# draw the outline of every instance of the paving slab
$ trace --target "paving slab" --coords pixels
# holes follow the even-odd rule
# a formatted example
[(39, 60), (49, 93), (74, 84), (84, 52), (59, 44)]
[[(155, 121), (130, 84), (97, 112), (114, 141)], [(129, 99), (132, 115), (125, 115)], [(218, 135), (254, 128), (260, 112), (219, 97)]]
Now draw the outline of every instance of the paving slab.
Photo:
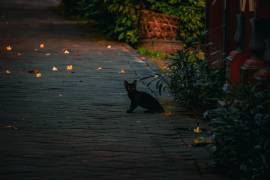
[[(135, 52), (124, 44), (106, 40), (93, 26), (89, 28), (87, 25), (59, 17), (52, 9), (60, 3), (56, 0), (1, 0), (0, 5), (0, 156), (0, 180), (30, 180), (34, 179), (67, 180), (90, 180), (120, 179), (172, 180), (223, 179), (210, 169), (194, 157), (191, 141), (194, 137), (192, 130), (197, 120), (189, 117), (184, 109), (176, 106), (171, 96), (165, 93), (162, 97), (156, 96), (160, 101), (167, 111), (172, 111), (172, 116), (167, 116), (163, 114), (145, 114), (142, 109), (138, 109), (132, 114), (125, 113), (130, 103), (122, 82), (126, 79), (130, 81), (154, 74), (159, 70), (147, 62), (141, 60)], [(39, 79), (27, 71), (38, 69), (42, 75)], [(139, 89), (152, 93), (143, 83), (139, 81)], [(66, 71), (66, 65), (73, 65), (73, 71)], [(9, 45), (13, 47), (8, 53), (5, 49)], [(57, 72), (51, 71), (54, 66), (58, 68)], [(40, 48), (40, 43), (44, 43), (45, 48)], [(126, 70), (124, 74), (118, 73), (122, 70)], [(65, 50), (69, 50), (69, 54), (64, 54)]]

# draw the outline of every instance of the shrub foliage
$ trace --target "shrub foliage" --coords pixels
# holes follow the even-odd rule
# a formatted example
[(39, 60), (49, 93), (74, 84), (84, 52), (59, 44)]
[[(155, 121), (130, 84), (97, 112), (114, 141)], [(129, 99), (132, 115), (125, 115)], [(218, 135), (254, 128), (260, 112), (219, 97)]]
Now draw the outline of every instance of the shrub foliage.
[(224, 79), (224, 69), (210, 69), (205, 59), (204, 54), (200, 47), (187, 47), (189, 48), (184, 48), (180, 51), (172, 58), (173, 62), (171, 66), (170, 79), (171, 81), (170, 86), (178, 102), (179, 102), (185, 106), (194, 110), (198, 110), (202, 111), (208, 108), (215, 106), (218, 99), (224, 95), (223, 89)]
[(215, 114), (212, 119), (212, 124), (213, 124), (216, 142), (215, 160), (218, 166), (226, 169), (226, 173), (234, 179), (257, 180), (267, 180), (270, 176), (270, 131), (269, 133), (270, 125), (269, 103), (270, 97), (270, 93), (269, 89), (262, 88), (256, 85), (245, 85), (238, 90), (233, 96), (229, 96), (225, 98), (225, 104), (222, 106), (214, 110)]
[(111, 35), (115, 36), (119, 40), (127, 42), (134, 45), (138, 43), (139, 39), (139, 21), (140, 17), (139, 9), (146, 9), (155, 11), (179, 17), (180, 21), (180, 29), (179, 38), (184, 41), (191, 41), (195, 39), (200, 39), (204, 31), (205, 25), (204, 21), (205, 15), (204, 11), (205, 7), (205, 0), (166, 0), (168, 1), (160, 0), (62, 0), (65, 11), (68, 15), (77, 16), (88, 18), (96, 19), (100, 22), (106, 23), (107, 32)]

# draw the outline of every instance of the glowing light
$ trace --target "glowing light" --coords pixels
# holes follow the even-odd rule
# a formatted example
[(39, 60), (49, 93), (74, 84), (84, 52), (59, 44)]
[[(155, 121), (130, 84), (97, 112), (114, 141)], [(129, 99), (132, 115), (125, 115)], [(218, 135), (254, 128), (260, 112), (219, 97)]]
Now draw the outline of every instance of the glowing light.
[(110, 45), (108, 45), (107, 48), (110, 49), (113, 47)]

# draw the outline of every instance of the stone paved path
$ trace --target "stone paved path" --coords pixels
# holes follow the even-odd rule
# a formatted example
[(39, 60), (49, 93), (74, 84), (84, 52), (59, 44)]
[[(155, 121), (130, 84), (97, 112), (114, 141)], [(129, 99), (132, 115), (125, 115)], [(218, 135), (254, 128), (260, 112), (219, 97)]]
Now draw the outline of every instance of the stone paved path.
[[(57, 0), (0, 0), (0, 7), (0, 159), (0, 180), (30, 180), (35, 179), (58, 180), (81, 180), (86, 179), (101, 180), (105, 179), (122, 180), (134, 179), (157, 180), (175, 180), (220, 179), (202, 164), (205, 162), (194, 158), (190, 143), (193, 137), (192, 130), (196, 121), (186, 116), (181, 108), (176, 108), (173, 115), (169, 118), (161, 114), (144, 114), (140, 108), (133, 114), (125, 114), (129, 102), (122, 83), (124, 79), (133, 80), (154, 73), (152, 68), (141, 61), (137, 55), (121, 44), (107, 41), (98, 35), (93, 28), (88, 28), (81, 24), (59, 18), (49, 9), (57, 4)], [(38, 67), (42, 73), (42, 78), (37, 78), (27, 72)], [(173, 107), (168, 96), (160, 100), (167, 110)], [(67, 64), (72, 64), (74, 68), (74, 74), (65, 70)], [(10, 44), (13, 48), (12, 52), (8, 52), (3, 49)], [(50, 71), (53, 66), (59, 67), (59, 72)], [(64, 49), (69, 49), (70, 55), (64, 55)], [(38, 48), (42, 41), (45, 45), (44, 49)], [(147, 90), (143, 84), (139, 83), (140, 89)], [(121, 69), (125, 70), (126, 74), (118, 74)], [(5, 74), (6, 70), (10, 70), (11, 74)], [(96, 71), (99, 66), (102, 70)], [(110, 44), (112, 48), (106, 48)]]

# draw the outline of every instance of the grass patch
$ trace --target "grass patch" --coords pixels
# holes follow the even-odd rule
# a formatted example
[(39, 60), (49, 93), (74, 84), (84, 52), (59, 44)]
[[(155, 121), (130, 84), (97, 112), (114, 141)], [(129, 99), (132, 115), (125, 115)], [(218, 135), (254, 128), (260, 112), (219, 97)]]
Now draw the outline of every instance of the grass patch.
[(165, 60), (169, 57), (169, 54), (162, 52), (158, 51), (154, 51), (144, 48), (138, 48), (137, 51), (140, 55), (150, 58), (153, 58)]

